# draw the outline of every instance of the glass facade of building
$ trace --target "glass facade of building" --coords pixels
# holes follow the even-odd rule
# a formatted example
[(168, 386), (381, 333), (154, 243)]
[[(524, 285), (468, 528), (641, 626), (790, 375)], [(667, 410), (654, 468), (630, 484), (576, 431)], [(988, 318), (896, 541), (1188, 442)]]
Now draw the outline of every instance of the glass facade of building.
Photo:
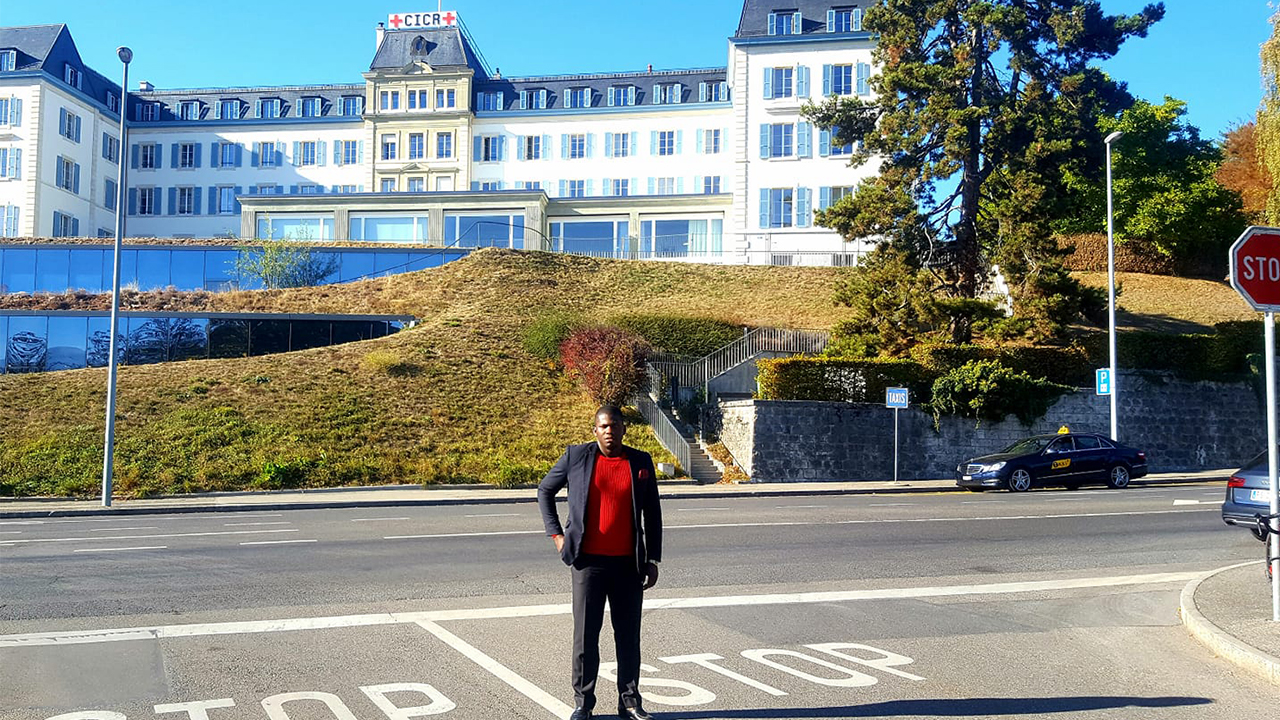
[[(311, 316), (250, 314), (136, 313), (121, 313), (117, 343), (119, 361), (125, 364), (147, 364), (184, 360), (246, 357), (288, 352), (382, 337), (404, 328), (412, 319), (401, 316)], [(109, 312), (24, 312), (0, 312), (0, 373), (29, 373), (106, 366), (110, 351)]]
[[(0, 245), (0, 293), (61, 293), (71, 290), (99, 293), (111, 291), (113, 256), (112, 249), (92, 246), (58, 246)], [(187, 246), (124, 248), (121, 257), (121, 285), (144, 291), (171, 287), (185, 291), (197, 290), (260, 289), (262, 283), (252, 278), (237, 278), (235, 268), (238, 252), (235, 248)], [(411, 250), (329, 247), (316, 250), (337, 257), (339, 269), (323, 281), (325, 285), (433, 268), (466, 256), (469, 249)]]

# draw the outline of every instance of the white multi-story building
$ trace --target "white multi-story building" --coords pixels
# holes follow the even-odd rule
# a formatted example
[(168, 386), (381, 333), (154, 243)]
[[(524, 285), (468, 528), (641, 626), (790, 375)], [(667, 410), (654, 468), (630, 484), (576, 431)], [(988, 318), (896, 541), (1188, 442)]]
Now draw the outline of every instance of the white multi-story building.
[(813, 216), (875, 170), (874, 164), (849, 167), (849, 147), (836, 147), (799, 115), (803, 103), (830, 95), (868, 95), (873, 39), (862, 28), (860, 3), (806, 0), (746, 0), (725, 68), (513, 78), (489, 70), (476, 44), (452, 12), (391, 16), (376, 29), (374, 58), (359, 84), (159, 90), (145, 82), (127, 95), (128, 148), (118, 148), (120, 89), (82, 63), (66, 26), (0, 28), (0, 236), (110, 236), (114, 223), (116, 162), (127, 162), (127, 235), (134, 237), (297, 237), (325, 241), (367, 241), (529, 248), (630, 257), (664, 257), (726, 262), (831, 264), (847, 262), (852, 250), (834, 232), (814, 226)]

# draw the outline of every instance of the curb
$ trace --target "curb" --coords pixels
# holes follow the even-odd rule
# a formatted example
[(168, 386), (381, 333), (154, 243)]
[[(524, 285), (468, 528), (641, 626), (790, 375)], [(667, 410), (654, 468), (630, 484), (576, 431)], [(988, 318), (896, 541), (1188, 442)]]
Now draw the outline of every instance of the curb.
[[(99, 507), (43, 510), (39, 509), (0, 511), (0, 519), (31, 519), (64, 517), (253, 512), (298, 510), (522, 504), (537, 502), (531, 486), (529, 497), (462, 497), (417, 499), (313, 500), (216, 505), (210, 504), (118, 506), (110, 508)], [(786, 489), (785, 484), (745, 483), (733, 490), (704, 492), (691, 485), (670, 486), (660, 492), (661, 498), (676, 500), (719, 498), (819, 497), (824, 496), (890, 494), (960, 493), (966, 490), (955, 485), (931, 486), (912, 486), (908, 480), (897, 486), (890, 485), (872, 488)], [(1133, 481), (1133, 487), (1175, 485), (1214, 482), (1217, 478), (1190, 478), (1150, 481)], [(343, 491), (373, 492), (403, 488), (396, 486), (383, 487), (317, 489), (304, 492), (308, 494)], [(251, 492), (218, 493), (217, 497), (257, 495)], [(469, 492), (483, 493), (488, 487), (474, 487)], [(38, 502), (62, 502), (57, 499), (37, 499)]]
[(1219, 656), (1275, 685), (1280, 686), (1280, 659), (1251, 646), (1227, 633), (1205, 617), (1198, 609), (1195, 602), (1195, 593), (1203, 582), (1220, 573), (1241, 567), (1258, 564), (1260, 560), (1221, 568), (1207, 573), (1200, 578), (1189, 583), (1182, 591), (1180, 601), (1180, 615), (1184, 625), (1192, 636)]

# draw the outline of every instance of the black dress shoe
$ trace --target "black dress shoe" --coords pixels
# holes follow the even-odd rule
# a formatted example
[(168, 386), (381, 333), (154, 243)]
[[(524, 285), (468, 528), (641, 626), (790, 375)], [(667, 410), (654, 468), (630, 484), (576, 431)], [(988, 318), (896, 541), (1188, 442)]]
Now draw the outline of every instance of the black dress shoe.
[(592, 716), (591, 711), (581, 707), (576, 707), (568, 720), (589, 720)]
[(638, 706), (633, 708), (619, 707), (618, 713), (619, 717), (625, 720), (654, 720), (652, 715), (651, 715), (641, 707)]

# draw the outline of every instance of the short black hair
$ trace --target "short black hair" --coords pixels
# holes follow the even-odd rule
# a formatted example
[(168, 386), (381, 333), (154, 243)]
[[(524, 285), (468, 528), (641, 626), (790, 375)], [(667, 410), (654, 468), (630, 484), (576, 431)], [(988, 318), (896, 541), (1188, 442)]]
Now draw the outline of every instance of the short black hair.
[(592, 419), (597, 419), (602, 415), (607, 415), (610, 419), (625, 422), (624, 416), (621, 410), (618, 406), (610, 404), (605, 404), (598, 409)]

